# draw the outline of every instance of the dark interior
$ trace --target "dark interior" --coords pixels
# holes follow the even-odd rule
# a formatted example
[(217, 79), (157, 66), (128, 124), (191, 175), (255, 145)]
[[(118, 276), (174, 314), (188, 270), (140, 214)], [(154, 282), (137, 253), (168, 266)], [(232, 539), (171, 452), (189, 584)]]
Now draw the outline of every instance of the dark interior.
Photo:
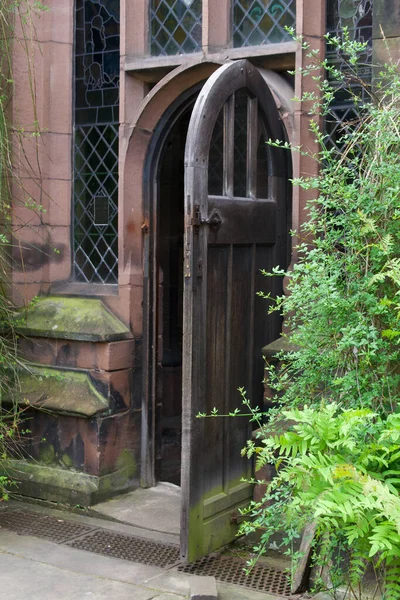
[(159, 179), (158, 266), (158, 304), (159, 308), (158, 321), (158, 390), (157, 394), (158, 414), (157, 424), (158, 446), (156, 469), (158, 480), (165, 481), (180, 485), (181, 455), (182, 373), (183, 279), (183, 242), (184, 220), (184, 155), (187, 132), (192, 108), (192, 104), (176, 122), (166, 140), (161, 159)]

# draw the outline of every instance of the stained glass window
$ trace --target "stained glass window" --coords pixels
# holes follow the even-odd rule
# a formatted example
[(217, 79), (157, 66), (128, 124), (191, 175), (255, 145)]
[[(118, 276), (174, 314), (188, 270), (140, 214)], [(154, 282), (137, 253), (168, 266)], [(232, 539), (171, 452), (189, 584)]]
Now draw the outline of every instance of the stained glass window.
[(202, 44), (202, 0), (151, 0), (150, 5), (150, 50), (152, 55), (171, 55), (192, 53), (201, 50)]
[(117, 283), (118, 254), (117, 250), (118, 208), (118, 139), (119, 107), (119, 0), (76, 0), (75, 51), (74, 156), (74, 277), (76, 281), (99, 283)]
[(291, 40), (290, 34), (286, 31), (285, 27), (295, 27), (296, 13), (296, 0), (233, 0), (233, 47), (253, 46), (265, 44), (282, 42)]
[[(367, 43), (366, 48), (357, 67), (357, 75), (350, 82), (347, 78), (345, 85), (335, 82), (335, 96), (330, 108), (330, 112), (325, 121), (325, 130), (328, 135), (328, 142), (340, 151), (340, 138), (346, 133), (356, 127), (359, 120), (359, 112), (363, 104), (355, 106), (353, 94), (355, 94), (363, 100), (367, 100), (368, 94), (365, 87), (360, 84), (361, 80), (368, 84), (372, 81), (372, 24), (373, 0), (327, 0), (327, 31), (337, 37), (342, 38), (345, 26), (349, 33), (350, 39)], [(344, 72), (348, 69), (347, 64), (334, 47), (328, 43), (326, 50), (329, 62)]]

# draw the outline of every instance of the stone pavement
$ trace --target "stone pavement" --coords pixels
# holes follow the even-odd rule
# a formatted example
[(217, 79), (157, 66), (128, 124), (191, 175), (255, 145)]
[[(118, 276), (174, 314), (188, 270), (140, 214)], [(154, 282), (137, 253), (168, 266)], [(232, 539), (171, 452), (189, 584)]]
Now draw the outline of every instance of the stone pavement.
[[(100, 555), (26, 535), (20, 535), (5, 529), (0, 529), (0, 597), (9, 600), (123, 600), (182, 600), (190, 598), (190, 581), (192, 576), (178, 571), (176, 567), (166, 568), (145, 565), (120, 559)], [(276, 597), (237, 586), (217, 582), (218, 600), (279, 600)], [(24, 509), (40, 511), (47, 514), (58, 514), (63, 518), (98, 525), (100, 520), (60, 512), (41, 507), (35, 507), (25, 505)], [(122, 525), (101, 520), (101, 527), (115, 531), (124, 531)]]

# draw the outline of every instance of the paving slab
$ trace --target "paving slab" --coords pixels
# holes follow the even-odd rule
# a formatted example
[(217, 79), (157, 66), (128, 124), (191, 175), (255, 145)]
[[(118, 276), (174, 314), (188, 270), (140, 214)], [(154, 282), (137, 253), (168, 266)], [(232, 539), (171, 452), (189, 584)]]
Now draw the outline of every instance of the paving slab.
[(281, 596), (277, 596), (271, 595), (265, 592), (260, 592), (250, 589), (220, 582), (217, 581), (218, 599), (219, 600), (283, 600)]
[(68, 570), (75, 573), (86, 574), (103, 577), (107, 577), (124, 582), (139, 584), (164, 572), (162, 568), (100, 555), (43, 540), (36, 537), (21, 535), (5, 530), (0, 529), (0, 551), (23, 557), (29, 560)]
[(142, 585), (150, 589), (161, 590), (168, 593), (174, 593), (188, 598), (190, 591), (190, 580), (194, 576), (174, 570), (170, 570), (159, 575), (154, 576), (144, 581)]
[[(15, 532), (0, 528), (0, 589), (7, 590), (7, 600), (108, 600), (186, 600), (190, 597), (191, 581), (199, 576), (178, 571), (177, 566), (167, 567), (150, 566), (109, 556), (105, 556), (71, 547), (63, 543), (59, 544), (29, 535), (20, 535)], [(282, 598), (233, 585), (217, 582), (218, 600), (282, 600)], [(94, 526), (115, 528), (123, 533), (126, 527), (130, 532), (134, 528), (117, 523), (104, 521), (40, 507), (40, 512), (49, 514), (65, 520), (80, 521)], [(17, 507), (28, 512), (33, 507), (20, 505)]]
[(180, 487), (170, 483), (160, 483), (156, 486), (146, 489), (140, 488), (102, 503), (92, 506), (90, 513), (94, 516), (105, 517), (137, 527), (150, 530), (175, 535), (178, 540), (180, 529), (180, 506), (181, 492)]
[(113, 580), (103, 577), (79, 573), (75, 571), (71, 572), (68, 568), (60, 568), (9, 553), (1, 552), (0, 557), (1, 566), (0, 577), (0, 588), (5, 591), (7, 600), (105, 600), (112, 598), (120, 600), (149, 600), (154, 597), (154, 592), (128, 583)]
[(217, 590), (215, 577), (209, 576), (198, 576), (192, 578), (190, 584), (190, 600), (217, 600), (218, 594)]

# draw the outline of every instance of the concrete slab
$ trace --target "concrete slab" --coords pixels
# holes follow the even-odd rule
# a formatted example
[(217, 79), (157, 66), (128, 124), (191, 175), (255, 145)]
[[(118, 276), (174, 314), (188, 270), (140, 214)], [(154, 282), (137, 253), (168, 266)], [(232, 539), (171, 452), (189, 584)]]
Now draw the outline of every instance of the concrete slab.
[(169, 483), (160, 483), (155, 487), (146, 489), (140, 488), (134, 491), (93, 506), (91, 510), (91, 515), (116, 520), (140, 528), (171, 534), (179, 537), (180, 529), (180, 505), (181, 491), (179, 487)]
[(160, 590), (170, 593), (174, 593), (188, 598), (190, 591), (190, 580), (194, 576), (179, 572), (176, 570), (171, 570), (161, 574), (148, 579), (149, 580), (144, 581), (142, 585), (149, 589)]
[(60, 508), (51, 508), (47, 505), (30, 503), (23, 501), (12, 500), (0, 506), (0, 511), (12, 508), (27, 512), (33, 512), (45, 515), (53, 516), (60, 519), (88, 525), (94, 528), (98, 527), (104, 529), (118, 533), (139, 537), (168, 544), (174, 544), (179, 545), (179, 535), (172, 533), (160, 532), (133, 526), (126, 523), (108, 519), (105, 515), (97, 513), (97, 517), (91, 516), (95, 512), (90, 509), (87, 512), (84, 508), (81, 512), (72, 512), (64, 510)]
[[(188, 600), (192, 581), (196, 576), (177, 571), (177, 567), (166, 569), (99, 555), (34, 537), (19, 535), (13, 532), (0, 528), (0, 589), (6, 590), (7, 600), (105, 600), (112, 598), (121, 600)], [(217, 582), (218, 600), (283, 600), (278, 597), (233, 585)], [(82, 521), (94, 525), (95, 519), (40, 507), (40, 511), (68, 520), (72, 516), (73, 520)], [(131, 532), (131, 527), (116, 522), (112, 523), (99, 519), (99, 525), (127, 529)]]
[(13, 532), (0, 529), (0, 552), (12, 554), (34, 562), (70, 571), (77, 574), (90, 575), (112, 579), (133, 584), (139, 584), (164, 572), (162, 568), (137, 563), (99, 555), (62, 545), (55, 544), (35, 537), (19, 535)]
[(190, 600), (217, 600), (218, 595), (215, 577), (207, 576), (198, 576), (192, 578), (190, 584)]
[(175, 594), (164, 594), (163, 592), (163, 594), (155, 596), (154, 597), (152, 600), (182, 600), (183, 596), (179, 596)]
[(55, 567), (12, 554), (1, 552), (0, 557), (1, 566), (0, 577), (0, 587), (5, 593), (8, 600), (69, 600), (107, 600), (114, 598), (121, 600), (149, 600), (154, 597), (154, 592), (128, 583), (113, 580), (103, 577), (72, 572), (68, 569)]
[(252, 589), (250, 589), (220, 582), (217, 582), (218, 600), (282, 600), (282, 597), (278, 597), (264, 592), (258, 592)]

